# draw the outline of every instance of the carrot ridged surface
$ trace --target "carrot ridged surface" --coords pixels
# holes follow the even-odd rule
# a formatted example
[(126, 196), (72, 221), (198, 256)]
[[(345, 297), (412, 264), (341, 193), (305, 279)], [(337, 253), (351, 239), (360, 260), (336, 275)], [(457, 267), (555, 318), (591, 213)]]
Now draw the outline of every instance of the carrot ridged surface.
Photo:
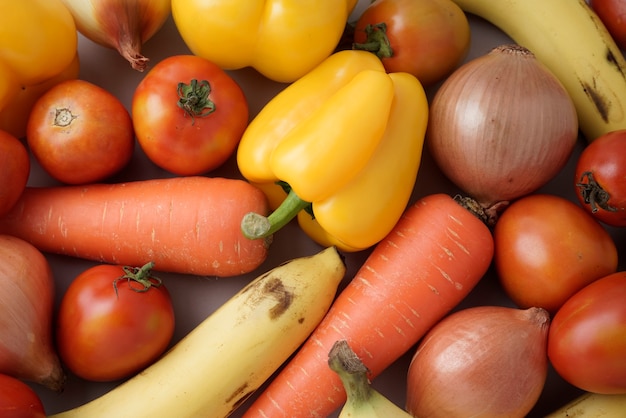
[(0, 219), (0, 233), (14, 235), (29, 242), (42, 251), (115, 264), (141, 266), (150, 261), (154, 261), (156, 270), (189, 274), (227, 277), (251, 272), (266, 259), (269, 243), (263, 240), (250, 240), (244, 237), (240, 229), (241, 218), (248, 212), (269, 213), (268, 202), (261, 190), (242, 180), (193, 176), (109, 184), (97, 184), (81, 186), (28, 187), (10, 212)]
[(351, 281), (338, 297), (324, 319), (296, 354), (245, 413), (244, 418), (267, 417), (325, 417), (342, 406), (346, 398), (340, 379), (328, 366), (328, 354), (335, 341), (345, 339), (370, 370), (372, 378), (379, 374), (411, 348), (429, 329), (462, 301), (485, 274), (493, 258), (493, 239), (490, 231), (479, 219), (446, 194), (433, 194), (420, 199), (408, 208), (391, 233), (378, 244)]

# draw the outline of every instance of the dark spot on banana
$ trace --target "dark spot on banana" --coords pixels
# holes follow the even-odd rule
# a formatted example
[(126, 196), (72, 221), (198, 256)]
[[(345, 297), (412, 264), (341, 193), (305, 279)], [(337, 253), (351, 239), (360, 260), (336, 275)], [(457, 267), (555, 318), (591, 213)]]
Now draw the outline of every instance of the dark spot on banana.
[(279, 317), (289, 308), (293, 301), (293, 293), (287, 289), (285, 287), (282, 281), (278, 278), (272, 278), (265, 283), (263, 291), (272, 297), (276, 299), (277, 303), (269, 310), (270, 318), (273, 320)]
[(590, 98), (597, 110), (600, 115), (605, 122), (608, 122), (609, 118), (609, 111), (610, 103), (607, 98), (600, 93), (594, 86), (584, 80), (580, 80), (582, 86), (586, 95)]
[(606, 61), (613, 66), (616, 70), (617, 71), (621, 73), (622, 77), (626, 79), (626, 68), (622, 65), (620, 63), (617, 58), (616, 59), (615, 53), (611, 48), (607, 48), (606, 54), (605, 57)]
[(248, 383), (246, 382), (236, 389), (226, 400), (227, 404), (228, 403), (235, 401), (231, 410), (231, 412), (237, 409), (240, 405), (244, 403), (254, 391), (248, 391)]

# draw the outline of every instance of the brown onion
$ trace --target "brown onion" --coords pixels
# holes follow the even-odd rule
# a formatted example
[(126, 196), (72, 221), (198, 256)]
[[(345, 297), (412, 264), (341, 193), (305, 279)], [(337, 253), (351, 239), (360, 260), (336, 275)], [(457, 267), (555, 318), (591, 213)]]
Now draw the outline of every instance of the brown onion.
[(524, 417), (536, 403), (544, 387), (547, 374), (547, 336), (549, 325), (549, 315), (544, 309), (538, 308), (521, 309), (495, 306), (481, 306), (458, 311), (445, 318), (428, 332), (419, 345), (409, 367), (407, 382), (407, 409), (411, 415), (421, 418), (436, 417)]
[(578, 122), (575, 107), (569, 95), (558, 79), (527, 49), (517, 45), (502, 45), (493, 49), (489, 53), (469, 61), (452, 73), (435, 94), (431, 103), (427, 142), (429, 149), (442, 172), (462, 190), (489, 211), (496, 212), (510, 201), (534, 191), (549, 181), (563, 168), (574, 148), (578, 135)]
[(171, 0), (62, 0), (74, 18), (78, 31), (84, 36), (92, 41), (109, 48), (116, 49), (122, 57), (128, 61), (133, 69), (140, 71), (145, 71), (149, 59), (141, 54), (142, 45), (155, 35), (171, 14)]
[(65, 381), (65, 374), (52, 342), (52, 322), (54, 295), (54, 283), (52, 273), (48, 263), (42, 253), (26, 241), (7, 235), (0, 235), (0, 373), (17, 378), (35, 382), (55, 391), (62, 391)]

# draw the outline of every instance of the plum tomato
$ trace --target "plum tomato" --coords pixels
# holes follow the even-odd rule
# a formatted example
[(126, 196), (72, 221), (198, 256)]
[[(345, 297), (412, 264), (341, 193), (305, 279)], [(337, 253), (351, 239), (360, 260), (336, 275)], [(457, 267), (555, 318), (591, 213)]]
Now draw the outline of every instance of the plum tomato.
[(28, 151), (22, 142), (16, 137), (6, 131), (0, 130), (0, 216), (6, 214), (18, 200), (26, 186), (30, 172), (30, 161)]
[(22, 381), (16, 378), (4, 374), (0, 374), (0, 416), (3, 418), (45, 418), (46, 416), (43, 404), (36, 392), (32, 388)]
[(162, 60), (151, 69), (137, 86), (132, 99), (131, 111), (137, 140), (147, 157), (159, 167), (177, 175), (196, 175), (211, 171), (222, 165), (234, 152), (248, 123), (249, 113), (248, 103), (242, 89), (231, 76), (215, 64), (201, 57), (190, 55), (175, 55)]
[(494, 228), (494, 263), (497, 275), (503, 288), (514, 303), (523, 308), (541, 307), (553, 314), (573, 294), (589, 283), (617, 270), (618, 256), (616, 245), (611, 236), (604, 227), (578, 205), (562, 197), (545, 194), (535, 194), (526, 196), (512, 203), (500, 216)]
[(574, 180), (578, 199), (582, 206), (597, 219), (608, 225), (619, 227), (626, 227), (626, 130), (617, 130), (605, 134), (597, 138), (583, 149), (577, 161)]
[(549, 330), (548, 355), (553, 367), (562, 378), (578, 388), (591, 392), (607, 394), (626, 394), (626, 318), (626, 271), (621, 271), (601, 278), (588, 285), (570, 297), (554, 316)]
[(367, 50), (377, 54), (388, 72), (407, 72), (414, 75), (425, 86), (434, 84), (447, 76), (465, 59), (470, 47), (470, 26), (465, 14), (452, 0), (376, 0), (365, 9), (356, 22), (353, 38), (353, 48)]
[(173, 306), (169, 292), (159, 279), (150, 273), (153, 262), (139, 268), (102, 264), (89, 268), (80, 274), (71, 282), (62, 298), (58, 312), (56, 332), (59, 356), (68, 369), (81, 378), (92, 381), (113, 381), (127, 377), (141, 370), (156, 360), (167, 348), (173, 335), (175, 322)]
[(595, 12), (606, 27), (618, 46), (622, 49), (626, 49), (626, 0), (589, 0), (588, 3)]
[(84, 184), (103, 180), (120, 171), (130, 161), (134, 148), (134, 136), (130, 114), (118, 98), (106, 90), (90, 82), (78, 79), (72, 79), (57, 84), (41, 96), (35, 103), (29, 117), (26, 129), (26, 137), (29, 148), (43, 169), (53, 178), (66, 184)]

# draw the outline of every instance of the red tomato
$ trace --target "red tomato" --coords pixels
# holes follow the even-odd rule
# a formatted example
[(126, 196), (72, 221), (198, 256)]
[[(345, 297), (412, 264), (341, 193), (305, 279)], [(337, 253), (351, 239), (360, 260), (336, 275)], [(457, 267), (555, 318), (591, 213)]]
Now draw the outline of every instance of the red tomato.
[[(355, 25), (354, 40), (356, 49), (372, 50), (370, 42), (374, 40), (375, 50), (388, 72), (407, 72), (413, 74), (425, 85), (430, 85), (441, 80), (448, 75), (461, 63), (468, 53), (470, 45), (470, 27), (464, 12), (451, 0), (377, 0), (365, 9)], [(384, 49), (378, 49), (382, 43)]]
[(4, 131), (0, 130), (0, 217), (8, 212), (20, 197), (27, 183), (30, 171), (30, 162), (28, 152), (25, 146), (15, 136)]
[(505, 291), (516, 304), (522, 308), (541, 307), (553, 313), (573, 294), (592, 281), (616, 271), (618, 262), (616, 245), (606, 230), (584, 210), (574, 203), (557, 196), (538, 194), (524, 197), (512, 203), (501, 215), (494, 228), (494, 242), (495, 246), (494, 261), (499, 279)]
[(26, 130), (28, 144), (33, 154), (44, 170), (57, 180), (70, 184), (83, 184), (102, 180), (120, 171), (130, 160), (134, 147), (134, 135), (130, 115), (121, 102), (109, 92), (84, 80), (74, 79), (57, 84), (40, 97), (35, 104), (30, 114)]
[(132, 114), (137, 140), (150, 160), (160, 167), (177, 175), (194, 175), (208, 172), (222, 165), (234, 152), (248, 123), (249, 111), (247, 101), (241, 88), (227, 73), (215, 64), (205, 59), (191, 55), (179, 55), (167, 58), (155, 65), (138, 85), (132, 100)]
[(149, 274), (150, 263), (140, 269), (111, 265), (98, 265), (86, 270), (72, 281), (61, 301), (57, 321), (57, 341), (60, 358), (74, 374), (91, 381), (112, 381), (132, 375), (150, 364), (165, 351), (173, 335), (175, 322), (173, 307), (169, 293), (165, 287)]
[(589, 4), (604, 24), (615, 41), (621, 49), (626, 49), (626, 0), (589, 0)]
[(0, 374), (0, 416), (3, 418), (45, 418), (46, 416), (42, 402), (40, 398), (32, 388), (20, 380), (4, 374)]
[(548, 354), (552, 364), (560, 376), (573, 385), (584, 390), (597, 393), (611, 394), (626, 393), (626, 272), (621, 271), (602, 278), (590, 284), (572, 296), (559, 310), (554, 317), (549, 331)]
[(603, 135), (596, 139), (583, 150), (577, 162), (574, 179), (578, 198), (582, 206), (597, 219), (609, 225), (621, 227), (626, 226), (626, 130), (618, 130)]

